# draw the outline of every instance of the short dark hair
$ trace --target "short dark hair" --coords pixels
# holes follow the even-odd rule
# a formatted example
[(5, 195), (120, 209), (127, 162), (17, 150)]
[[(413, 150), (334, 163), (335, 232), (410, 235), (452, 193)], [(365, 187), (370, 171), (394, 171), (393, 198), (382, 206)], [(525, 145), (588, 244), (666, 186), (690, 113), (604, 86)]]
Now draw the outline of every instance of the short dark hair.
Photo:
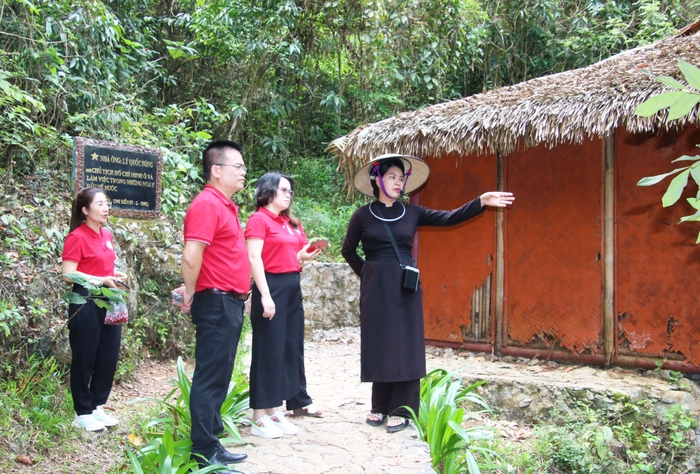
[(73, 200), (71, 210), (70, 228), (69, 233), (78, 228), (82, 223), (86, 222), (86, 217), (82, 210), (84, 207), (89, 209), (97, 193), (104, 193), (103, 189), (92, 187), (82, 189)]
[[(401, 159), (397, 158), (388, 158), (381, 161), (379, 167), (379, 173), (382, 177), (392, 166), (398, 167), (405, 175), (405, 167), (404, 163)], [(379, 198), (379, 188), (374, 178), (377, 176), (374, 170), (374, 165), (369, 167), (370, 181), (371, 185), (373, 189), (373, 194), (375, 198)]]
[[(293, 192), (295, 187), (293, 179), (291, 177), (278, 172), (267, 172), (257, 180), (255, 192), (255, 196), (256, 210), (269, 204), (276, 196), (281, 179), (283, 178), (288, 180), (290, 184), (290, 188)], [(280, 214), (290, 219), (290, 223), (294, 228), (298, 228), (300, 221), (291, 215), (289, 208), (282, 211)]]
[(211, 169), (214, 164), (219, 163), (222, 158), (222, 156), (226, 149), (234, 149), (241, 153), (243, 149), (241, 145), (233, 141), (227, 140), (215, 140), (208, 145), (204, 151), (202, 156), (203, 176), (207, 183), (211, 177)]

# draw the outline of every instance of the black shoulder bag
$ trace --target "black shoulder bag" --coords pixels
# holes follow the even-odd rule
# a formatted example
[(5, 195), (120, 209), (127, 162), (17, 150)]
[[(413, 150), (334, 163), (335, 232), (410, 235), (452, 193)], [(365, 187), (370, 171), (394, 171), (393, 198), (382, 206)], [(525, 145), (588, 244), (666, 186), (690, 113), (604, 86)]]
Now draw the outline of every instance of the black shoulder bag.
[[(403, 270), (402, 277), (402, 288), (413, 291), (417, 291), (419, 284), (419, 269), (405, 264), (402, 260), (400, 252), (389, 226), (386, 221), (382, 220), (384, 226), (390, 239), (400, 265)], [(383, 215), (378, 207), (377, 214), (383, 219)]]

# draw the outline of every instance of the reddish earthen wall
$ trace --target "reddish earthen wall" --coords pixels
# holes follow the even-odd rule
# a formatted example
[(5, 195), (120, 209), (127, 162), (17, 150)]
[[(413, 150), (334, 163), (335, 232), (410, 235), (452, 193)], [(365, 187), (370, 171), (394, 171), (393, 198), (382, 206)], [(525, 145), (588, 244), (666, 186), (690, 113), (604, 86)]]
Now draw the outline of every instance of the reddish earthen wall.
[(561, 346), (577, 353), (597, 353), (602, 346), (603, 316), (602, 288), (603, 284), (602, 250), (603, 146), (601, 139), (586, 140), (582, 145), (562, 145), (552, 149), (541, 146), (505, 156), (506, 189), (515, 193), (515, 204), (505, 212), (505, 327), (508, 337), (508, 345), (531, 347)]
[[(516, 195), (515, 205), (504, 213), (505, 279), (504, 322), (490, 320), (489, 332), (474, 342), (493, 344), (495, 324), (503, 324), (507, 347), (542, 348), (562, 348), (577, 354), (600, 354), (603, 342), (603, 142), (598, 138), (579, 145), (561, 145), (552, 150), (542, 146), (505, 156), (505, 188)], [(620, 128), (615, 136), (615, 335), (615, 355), (678, 359), (700, 367), (700, 344), (695, 343), (700, 333), (700, 313), (697, 300), (700, 265), (700, 245), (695, 245), (700, 223), (677, 224), (680, 217), (695, 212), (684, 199), (695, 196), (697, 188), (692, 182), (679, 204), (665, 209), (660, 202), (671, 178), (651, 187), (637, 187), (636, 182), (643, 177), (664, 173), (685, 163), (671, 164), (672, 160), (684, 154), (697, 155), (700, 130), (690, 127), (683, 132), (663, 135), (631, 135)], [(453, 343), (464, 342), (464, 328), (469, 326), (473, 294), (494, 274), (496, 212), (488, 212), (455, 228), (420, 228), (416, 243), (424, 295), (426, 338)], [(496, 157), (483, 156), (428, 158), (432, 175), (423, 190), (412, 197), (412, 201), (433, 209), (453, 209), (481, 193), (496, 188)], [(491, 280), (491, 295), (495, 297), (495, 280)]]
[[(424, 309), (426, 338), (460, 343), (463, 339), (461, 326), (469, 326), (472, 293), (476, 287), (481, 287), (494, 269), (493, 259), (495, 246), (495, 212), (491, 210), (455, 227), (420, 227), (418, 242), (418, 259), (424, 296)], [(414, 199), (427, 208), (447, 210), (454, 209), (484, 192), (496, 189), (496, 157), (490, 156), (470, 156), (460, 159), (453, 156), (426, 159), (431, 169), (430, 179)], [(485, 341), (491, 340), (491, 334), (486, 334)]]
[(700, 142), (700, 129), (689, 128), (683, 133), (671, 133), (660, 137), (652, 135), (631, 135), (620, 129), (616, 135), (617, 239), (616, 252), (616, 311), (618, 327), (618, 352), (664, 357), (664, 351), (674, 352), (693, 365), (700, 365), (700, 312), (698, 304), (698, 292), (700, 277), (700, 246), (694, 244), (700, 229), (699, 223), (677, 224), (681, 216), (693, 214), (695, 210), (685, 201), (685, 197), (694, 197), (697, 189), (691, 178), (689, 188), (676, 206), (662, 208), (661, 199), (672, 177), (652, 187), (640, 187), (635, 185), (642, 177), (662, 174), (689, 163), (670, 163), (674, 159), (684, 154), (697, 155), (699, 150), (694, 146)]

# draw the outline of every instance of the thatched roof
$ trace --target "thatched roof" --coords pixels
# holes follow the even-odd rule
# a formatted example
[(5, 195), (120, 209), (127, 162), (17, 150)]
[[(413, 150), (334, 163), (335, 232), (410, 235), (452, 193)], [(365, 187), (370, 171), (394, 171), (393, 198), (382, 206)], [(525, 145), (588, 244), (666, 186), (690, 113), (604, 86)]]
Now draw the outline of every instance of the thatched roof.
[(656, 76), (667, 75), (684, 81), (678, 66), (679, 57), (696, 65), (700, 56), (700, 33), (694, 28), (683, 35), (665, 39), (656, 43), (624, 52), (587, 67), (534, 79), (515, 85), (401, 114), (373, 124), (362, 125), (347, 135), (333, 141), (328, 149), (339, 157), (339, 166), (348, 179), (353, 176), (356, 168), (371, 157), (386, 153), (400, 153), (423, 157), (438, 157), (453, 153), (459, 156), (500, 152), (505, 155), (524, 147), (532, 147), (544, 143), (550, 147), (565, 143), (580, 143), (587, 137), (607, 135), (618, 127), (625, 127), (631, 132), (658, 131), (691, 123), (700, 124), (697, 108), (685, 118), (665, 124), (666, 110), (646, 119), (633, 114), (637, 106), (651, 96), (668, 89), (647, 74), (645, 70)]

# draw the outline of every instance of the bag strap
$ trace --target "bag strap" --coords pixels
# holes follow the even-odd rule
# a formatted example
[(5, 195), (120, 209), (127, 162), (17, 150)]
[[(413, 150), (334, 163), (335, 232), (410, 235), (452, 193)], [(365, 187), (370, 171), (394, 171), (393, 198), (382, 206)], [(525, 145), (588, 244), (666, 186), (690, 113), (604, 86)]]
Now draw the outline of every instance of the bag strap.
[[(386, 221), (381, 220), (386, 230), (391, 242), (401, 267), (401, 268), (405, 268), (406, 264), (402, 260), (401, 255), (393, 235)], [(382, 218), (384, 217), (382, 213), (380, 208), (377, 208), (376, 213)]]

